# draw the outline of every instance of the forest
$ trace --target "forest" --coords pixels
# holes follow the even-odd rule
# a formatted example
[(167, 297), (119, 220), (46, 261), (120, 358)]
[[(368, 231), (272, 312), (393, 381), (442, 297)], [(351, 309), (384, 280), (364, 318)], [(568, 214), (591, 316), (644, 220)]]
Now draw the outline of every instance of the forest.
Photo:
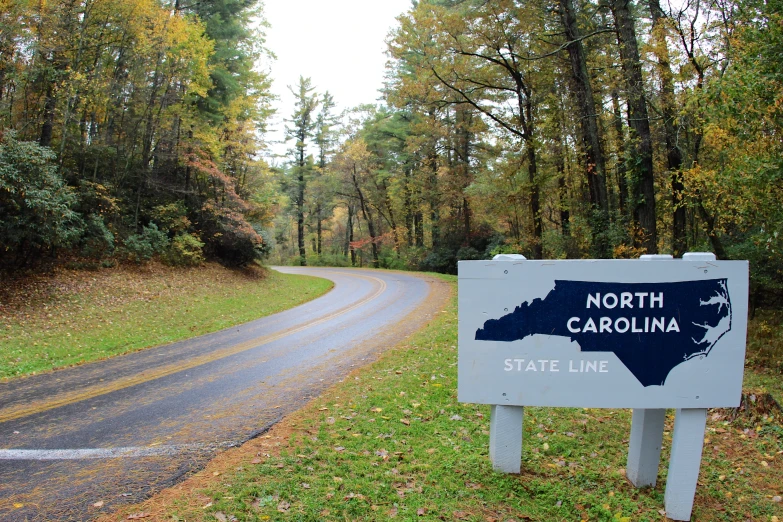
[(10, 271), (60, 263), (95, 267), (157, 260), (174, 265), (199, 265), (207, 259), (238, 267), (259, 260), (281, 264), (363, 266), (455, 273), (457, 260), (490, 258), (497, 253), (521, 253), (530, 259), (635, 258), (640, 255), (711, 251), (720, 259), (749, 259), (754, 304), (780, 304), (783, 290), (783, 4), (780, 0), (527, 0), (415, 0), (387, 37), (388, 65), (382, 103), (337, 112), (337, 101), (303, 70), (298, 84), (289, 87), (297, 99), (294, 112), (286, 116), (287, 156), (278, 165), (263, 160), (269, 121), (276, 107), (269, 74), (257, 65), (274, 54), (265, 47), (263, 5), (253, 0), (65, 0), (0, 0), (0, 265)]

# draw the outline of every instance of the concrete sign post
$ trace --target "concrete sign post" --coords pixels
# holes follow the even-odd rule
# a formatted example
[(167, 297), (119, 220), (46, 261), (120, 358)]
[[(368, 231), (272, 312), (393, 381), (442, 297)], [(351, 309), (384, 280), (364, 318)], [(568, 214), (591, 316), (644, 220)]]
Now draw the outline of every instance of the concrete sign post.
[(747, 261), (716, 261), (713, 254), (691, 253), (676, 261), (669, 256), (643, 256), (643, 260), (530, 261), (509, 255), (492, 261), (459, 262), (459, 328), (458, 397), (461, 402), (492, 404), (490, 424), (490, 456), (495, 470), (518, 474), (521, 464), (523, 406), (634, 408), (626, 476), (638, 487), (656, 484), (666, 408), (677, 408), (671, 457), (665, 497), (668, 518), (689, 521), (699, 471), (707, 407), (738, 407), (741, 395), (747, 323), (748, 269)]

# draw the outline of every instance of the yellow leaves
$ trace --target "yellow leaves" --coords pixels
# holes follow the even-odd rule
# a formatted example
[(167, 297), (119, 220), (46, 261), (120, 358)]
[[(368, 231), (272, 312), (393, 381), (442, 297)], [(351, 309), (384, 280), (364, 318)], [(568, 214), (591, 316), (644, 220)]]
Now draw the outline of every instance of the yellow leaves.
[(725, 121), (723, 125), (713, 124), (706, 125), (703, 137), (705, 143), (711, 147), (716, 151), (719, 151), (736, 145), (736, 138), (730, 131), (732, 125), (725, 125)]

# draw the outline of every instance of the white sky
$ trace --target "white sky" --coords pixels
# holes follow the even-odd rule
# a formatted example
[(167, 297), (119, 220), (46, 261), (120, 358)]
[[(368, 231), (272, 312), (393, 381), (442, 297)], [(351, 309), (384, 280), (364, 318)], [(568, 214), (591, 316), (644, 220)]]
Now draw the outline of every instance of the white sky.
[(294, 109), (294, 98), (287, 86), (296, 87), (300, 76), (310, 77), (317, 93), (330, 91), (336, 103), (335, 113), (363, 103), (375, 103), (380, 95), (378, 91), (383, 85), (386, 46), (385, 39), (392, 27), (396, 26), (395, 18), (410, 8), (412, 0), (265, 0), (264, 14), (271, 27), (266, 30), (266, 45), (278, 58), (270, 64), (273, 82), (272, 91), (278, 96), (277, 113), (271, 124), (271, 133), (267, 137), (272, 153), (283, 154), (291, 145), (273, 143), (284, 138), (285, 118), (289, 118)]

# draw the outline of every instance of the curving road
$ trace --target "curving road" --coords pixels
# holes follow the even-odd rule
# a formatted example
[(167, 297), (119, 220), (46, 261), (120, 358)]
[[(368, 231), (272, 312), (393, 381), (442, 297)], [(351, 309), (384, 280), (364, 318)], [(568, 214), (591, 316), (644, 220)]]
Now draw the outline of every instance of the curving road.
[(324, 296), (292, 310), (209, 335), (53, 373), (0, 383), (0, 520), (89, 520), (121, 504), (139, 501), (201, 466), (223, 448), (237, 445), (261, 433), (290, 412), (406, 334), (421, 326), (434, 310), (428, 281), (400, 273), (349, 269), (285, 267), (278, 271), (324, 277), (334, 282), (334, 289)]

